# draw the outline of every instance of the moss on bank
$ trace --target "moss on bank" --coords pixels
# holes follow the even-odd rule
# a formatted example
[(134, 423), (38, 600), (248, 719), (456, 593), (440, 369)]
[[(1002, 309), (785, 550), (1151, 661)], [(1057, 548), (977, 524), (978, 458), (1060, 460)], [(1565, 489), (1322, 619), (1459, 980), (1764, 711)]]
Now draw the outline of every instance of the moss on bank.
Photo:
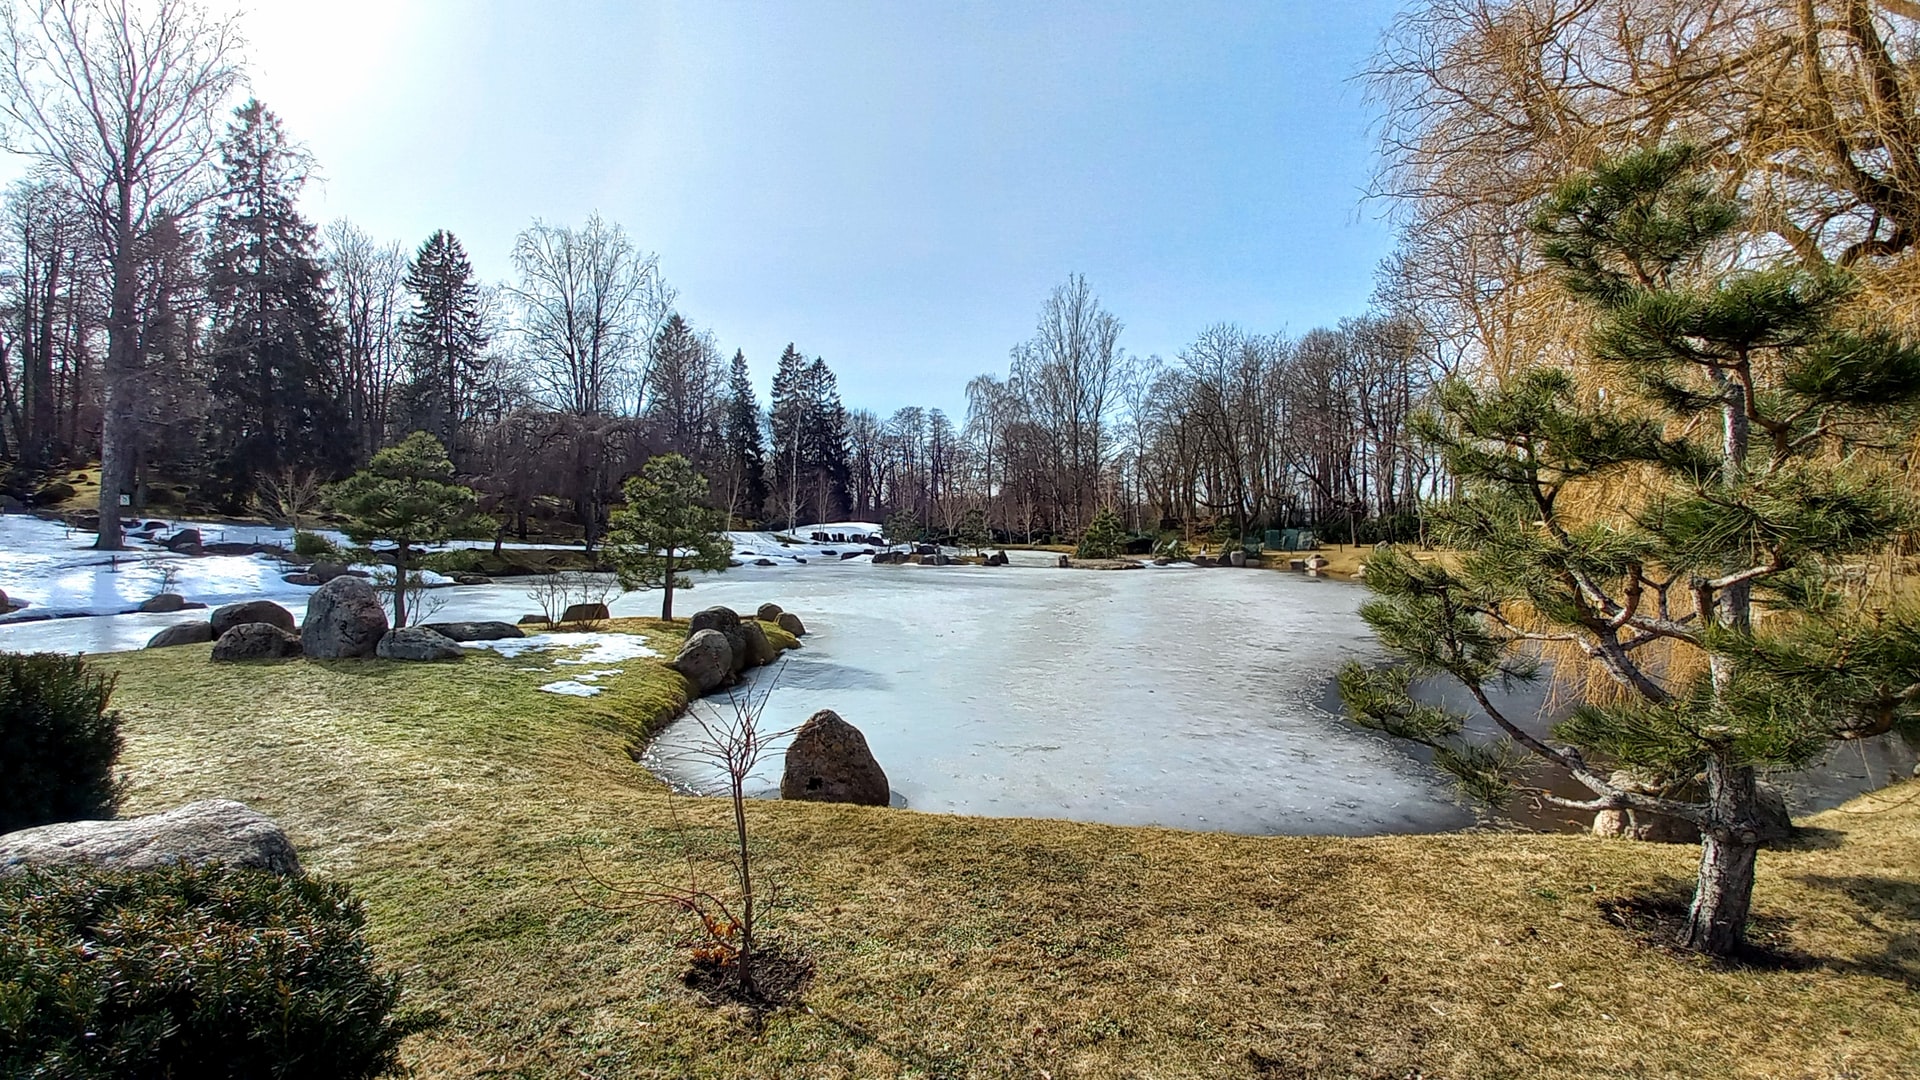
[[(385, 961), (406, 971), (410, 1003), (439, 1010), (447, 1023), (407, 1044), (420, 1076), (643, 1077), (1898, 1077), (1920, 1060), (1920, 799), (1910, 783), (1819, 816), (1799, 849), (1763, 854), (1756, 908), (1770, 942), (1808, 957), (1795, 969), (1723, 968), (1652, 948), (1604, 919), (1599, 901), (1690, 879), (1694, 850), (1565, 836), (1500, 833), (1352, 839), (1236, 836), (773, 802), (748, 807), (761, 867), (782, 888), (766, 928), (814, 955), (819, 971), (806, 1005), (755, 1027), (741, 1014), (708, 1007), (680, 983), (688, 927), (669, 912), (622, 902), (607, 886), (678, 877), (724, 852), (726, 814), (718, 801), (671, 797), (626, 752), (684, 700), (684, 683), (657, 661), (624, 661), (597, 698), (541, 694), (552, 660), (478, 653), (449, 666), (364, 662), (209, 665), (205, 646), (100, 657), (118, 677), (132, 814), (211, 796), (238, 797), (285, 822), (311, 870), (346, 879), (369, 902), (371, 934)], [(685, 625), (638, 623), (663, 646)]]

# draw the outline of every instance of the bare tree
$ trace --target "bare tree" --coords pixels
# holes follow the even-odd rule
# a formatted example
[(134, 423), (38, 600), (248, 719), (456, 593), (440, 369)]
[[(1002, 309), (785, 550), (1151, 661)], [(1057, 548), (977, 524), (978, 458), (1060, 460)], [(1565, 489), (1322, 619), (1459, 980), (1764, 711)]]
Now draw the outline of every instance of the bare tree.
[(581, 229), (536, 222), (518, 236), (512, 258), (521, 280), (508, 291), (521, 308), (518, 329), (521, 350), (536, 394), (554, 409), (578, 416), (613, 415), (625, 410), (637, 414), (643, 404), (648, 347), (670, 310), (675, 295), (659, 273), (656, 256), (636, 250), (622, 228), (594, 214)]
[(162, 213), (181, 214), (210, 195), (205, 182), (216, 150), (225, 103), (244, 82), (235, 18), (215, 19), (191, 0), (31, 0), (7, 6), (0, 16), (0, 126), (6, 149), (28, 156), (72, 187), (109, 262), (111, 285), (107, 323), (106, 398), (102, 427), (98, 548), (121, 548), (120, 498), (131, 493), (137, 449), (137, 381), (140, 375), (138, 298), (142, 242)]
[(342, 389), (359, 456), (363, 459), (383, 445), (389, 433), (394, 396), (405, 373), (405, 349), (400, 325), (409, 307), (405, 284), (409, 259), (406, 250), (396, 241), (381, 245), (349, 220), (339, 219), (328, 227), (322, 241), (335, 310), (343, 329)]

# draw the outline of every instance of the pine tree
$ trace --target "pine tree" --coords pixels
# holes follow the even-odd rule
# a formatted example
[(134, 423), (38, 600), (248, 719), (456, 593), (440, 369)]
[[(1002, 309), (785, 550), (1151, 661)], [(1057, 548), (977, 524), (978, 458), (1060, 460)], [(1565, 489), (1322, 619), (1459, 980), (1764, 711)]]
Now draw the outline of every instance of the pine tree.
[[(1864, 448), (1909, 439), (1920, 382), (1920, 349), (1879, 328), (1854, 326), (1846, 317), (1855, 279), (1840, 269), (1775, 268), (1725, 274), (1710, 269), (1736, 246), (1740, 211), (1697, 174), (1694, 152), (1682, 146), (1638, 152), (1564, 183), (1534, 221), (1542, 255), (1596, 316), (1589, 347), (1600, 368), (1630, 393), (1585, 392), (1566, 371), (1542, 367), (1518, 372), (1497, 386), (1447, 385), (1423, 430), (1461, 484), (1461, 498), (1431, 510), (1439, 541), (1461, 552), (1453, 566), (1390, 549), (1368, 561), (1366, 620), (1406, 664), (1392, 669), (1348, 668), (1340, 693), (1357, 723), (1427, 745), (1469, 793), (1499, 803), (1525, 783), (1521, 762), (1538, 758), (1594, 793), (1584, 802), (1533, 789), (1533, 797), (1562, 808), (1663, 815), (1699, 826), (1703, 847), (1685, 944), (1706, 954), (1731, 955), (1743, 945), (1759, 846), (1767, 831), (1756, 785), (1762, 770), (1801, 767), (1841, 741), (1913, 725), (1920, 678), (1920, 617), (1900, 609), (1874, 616), (1857, 565), (1914, 520), (1897, 484)], [(1577, 647), (1616, 685), (1540, 739), (1503, 714), (1487, 691), (1508, 680), (1533, 678), (1542, 642)], [(1411, 699), (1411, 680), (1441, 673), (1463, 683), (1506, 736), (1491, 742), (1468, 735), (1464, 717)], [(1670, 793), (1648, 795), (1637, 774)]]
[(208, 294), (212, 314), (208, 353), (212, 407), (210, 442), (219, 497), (235, 510), (252, 494), (256, 479), (288, 465), (339, 467), (351, 459), (353, 449), (344, 436), (336, 393), (341, 337), (328, 303), (326, 275), (315, 253), (314, 229), (293, 207), (309, 167), (306, 156), (289, 142), (276, 115), (254, 100), (239, 108), (222, 148), (226, 190), (215, 209), (207, 258)]
[(1126, 534), (1118, 517), (1110, 507), (1103, 507), (1094, 514), (1076, 546), (1075, 557), (1089, 559), (1109, 559), (1119, 555), (1126, 542)]
[(429, 433), (416, 431), (399, 443), (375, 453), (367, 467), (325, 490), (327, 504), (348, 519), (343, 531), (357, 543), (389, 542), (394, 544), (393, 626), (407, 626), (406, 600), (414, 545), (449, 539), (469, 524), (478, 501), (472, 489), (456, 482), (454, 468), (443, 445)]
[(410, 394), (415, 421), (432, 431), (450, 449), (457, 447), (462, 424), (472, 406), (485, 372), (484, 350), (490, 340), (481, 295), (468, 257), (457, 237), (445, 230), (437, 230), (423, 243), (410, 266), (404, 285), (413, 297), (413, 307), (404, 320), (402, 328), (411, 374)]
[(661, 619), (671, 621), (674, 590), (691, 586), (683, 571), (726, 569), (733, 550), (724, 533), (724, 514), (707, 506), (708, 482), (682, 454), (667, 454), (651, 458), (639, 473), (626, 479), (623, 489), (626, 505), (611, 516), (605, 551), (624, 589), (663, 588)]
[(723, 421), (723, 437), (725, 460), (733, 479), (733, 494), (729, 508), (730, 512), (752, 519), (758, 519), (766, 501), (765, 452), (762, 430), (762, 417), (743, 352), (737, 350), (731, 362), (729, 385)]
[(848, 457), (846, 412), (837, 389), (837, 379), (822, 358), (814, 358), (804, 372), (804, 418), (800, 425), (802, 443), (799, 456), (812, 492), (818, 521), (840, 520), (846, 516), (850, 473)]

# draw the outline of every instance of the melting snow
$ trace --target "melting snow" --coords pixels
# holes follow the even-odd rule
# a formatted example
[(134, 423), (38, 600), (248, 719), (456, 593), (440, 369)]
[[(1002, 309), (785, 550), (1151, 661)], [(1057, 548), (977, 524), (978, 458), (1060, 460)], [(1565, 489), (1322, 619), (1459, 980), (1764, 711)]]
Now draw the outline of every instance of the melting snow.
[(563, 680), (543, 685), (538, 689), (546, 692), (570, 696), (585, 697), (595, 696), (601, 692), (601, 688), (594, 686), (589, 686), (573, 680)]

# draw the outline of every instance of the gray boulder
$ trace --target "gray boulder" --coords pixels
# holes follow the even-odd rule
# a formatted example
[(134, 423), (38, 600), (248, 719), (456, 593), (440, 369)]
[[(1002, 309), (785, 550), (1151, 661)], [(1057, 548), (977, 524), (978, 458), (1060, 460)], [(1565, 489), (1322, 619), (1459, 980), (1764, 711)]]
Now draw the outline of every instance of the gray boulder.
[(729, 634), (729, 644), (736, 649), (735, 663), (743, 665), (763, 666), (773, 662), (778, 657), (778, 650), (773, 646), (760, 622), (747, 619), (738, 626), (737, 637)]
[(171, 593), (164, 593), (155, 596), (141, 603), (137, 609), (142, 613), (167, 613), (179, 611), (186, 607), (186, 601), (182, 595)]
[(736, 670), (732, 646), (725, 634), (718, 630), (704, 629), (690, 635), (670, 666), (685, 677), (694, 686), (696, 693), (703, 695), (728, 684)]
[(502, 621), (470, 621), (466, 622), (444, 622), (423, 624), (423, 628), (437, 633), (456, 642), (463, 642), (521, 638), (526, 634), (516, 625)]
[(122, 820), (102, 820), (56, 823), (0, 835), (0, 875), (32, 867), (90, 866), (111, 870), (148, 870), (184, 862), (193, 865), (219, 863), (229, 867), (264, 870), (282, 874), (297, 874), (302, 871), (294, 848), (282, 828), (271, 819), (236, 801), (216, 799), (193, 802), (168, 812)]
[(258, 600), (225, 605), (214, 609), (209, 620), (216, 639), (235, 627), (246, 624), (263, 623), (276, 626), (290, 632), (296, 629), (295, 619), (287, 609), (271, 601)]
[(985, 565), (990, 566), (1004, 566), (1009, 565), (1009, 558), (1005, 551), (997, 551), (987, 556), (985, 561)]
[[(176, 553), (194, 555), (202, 554), (202, 533), (198, 529), (188, 528), (173, 533), (161, 542), (161, 546)], [(97, 513), (94, 520), (97, 529)]]
[(493, 583), (493, 579), (484, 574), (459, 574), (454, 576), (455, 584), (463, 586), (470, 586), (489, 585)]
[(367, 580), (344, 574), (322, 585), (310, 598), (306, 618), (301, 630), (301, 643), (306, 656), (324, 659), (367, 657), (374, 654), (381, 638), (388, 630), (387, 616), (379, 595)]
[(152, 649), (194, 644), (205, 644), (214, 640), (211, 624), (205, 620), (179, 624), (165, 628), (152, 636), (146, 644), (144, 648)]
[(309, 573), (298, 572), (283, 575), (283, 581), (289, 584), (310, 587), (316, 587), (323, 583), (318, 577)]
[(776, 603), (769, 602), (759, 605), (755, 616), (760, 620), (770, 622), (776, 621), (784, 609)]
[(610, 618), (608, 606), (604, 603), (581, 603), (571, 605), (565, 609), (559, 621), (563, 623), (582, 623), (603, 622)]
[(807, 632), (801, 619), (792, 612), (782, 612), (776, 621), (777, 625), (783, 630), (796, 637), (803, 637)]
[(1227, 558), (1228, 563), (1233, 567), (1245, 567), (1247, 564), (1247, 556), (1244, 549), (1236, 549), (1228, 553)]
[(218, 662), (229, 662), (279, 658), (297, 655), (301, 652), (301, 639), (291, 632), (273, 624), (261, 622), (241, 624), (222, 633), (214, 643), (211, 659)]
[(820, 710), (807, 720), (795, 735), (787, 751), (781, 785), (781, 798), (786, 799), (882, 806), (890, 804), (890, 787), (885, 773), (872, 754), (862, 733), (831, 710)]
[(341, 562), (324, 560), (311, 563), (306, 572), (317, 579), (319, 584), (323, 585), (350, 572), (349, 566)]
[(457, 659), (462, 655), (462, 650), (453, 640), (431, 629), (419, 626), (392, 630), (381, 637), (376, 647), (376, 655), (382, 659), (409, 661), (431, 661)]
[(770, 567), (777, 565), (770, 559), (762, 557), (755, 560), (753, 566)]
[(725, 633), (739, 626), (741, 622), (740, 616), (730, 608), (722, 606), (713, 606), (695, 613), (689, 620), (689, 636), (705, 629), (714, 629)]
[(11, 608), (11, 602), (4, 590), (0, 590), (0, 614), (8, 612)]

